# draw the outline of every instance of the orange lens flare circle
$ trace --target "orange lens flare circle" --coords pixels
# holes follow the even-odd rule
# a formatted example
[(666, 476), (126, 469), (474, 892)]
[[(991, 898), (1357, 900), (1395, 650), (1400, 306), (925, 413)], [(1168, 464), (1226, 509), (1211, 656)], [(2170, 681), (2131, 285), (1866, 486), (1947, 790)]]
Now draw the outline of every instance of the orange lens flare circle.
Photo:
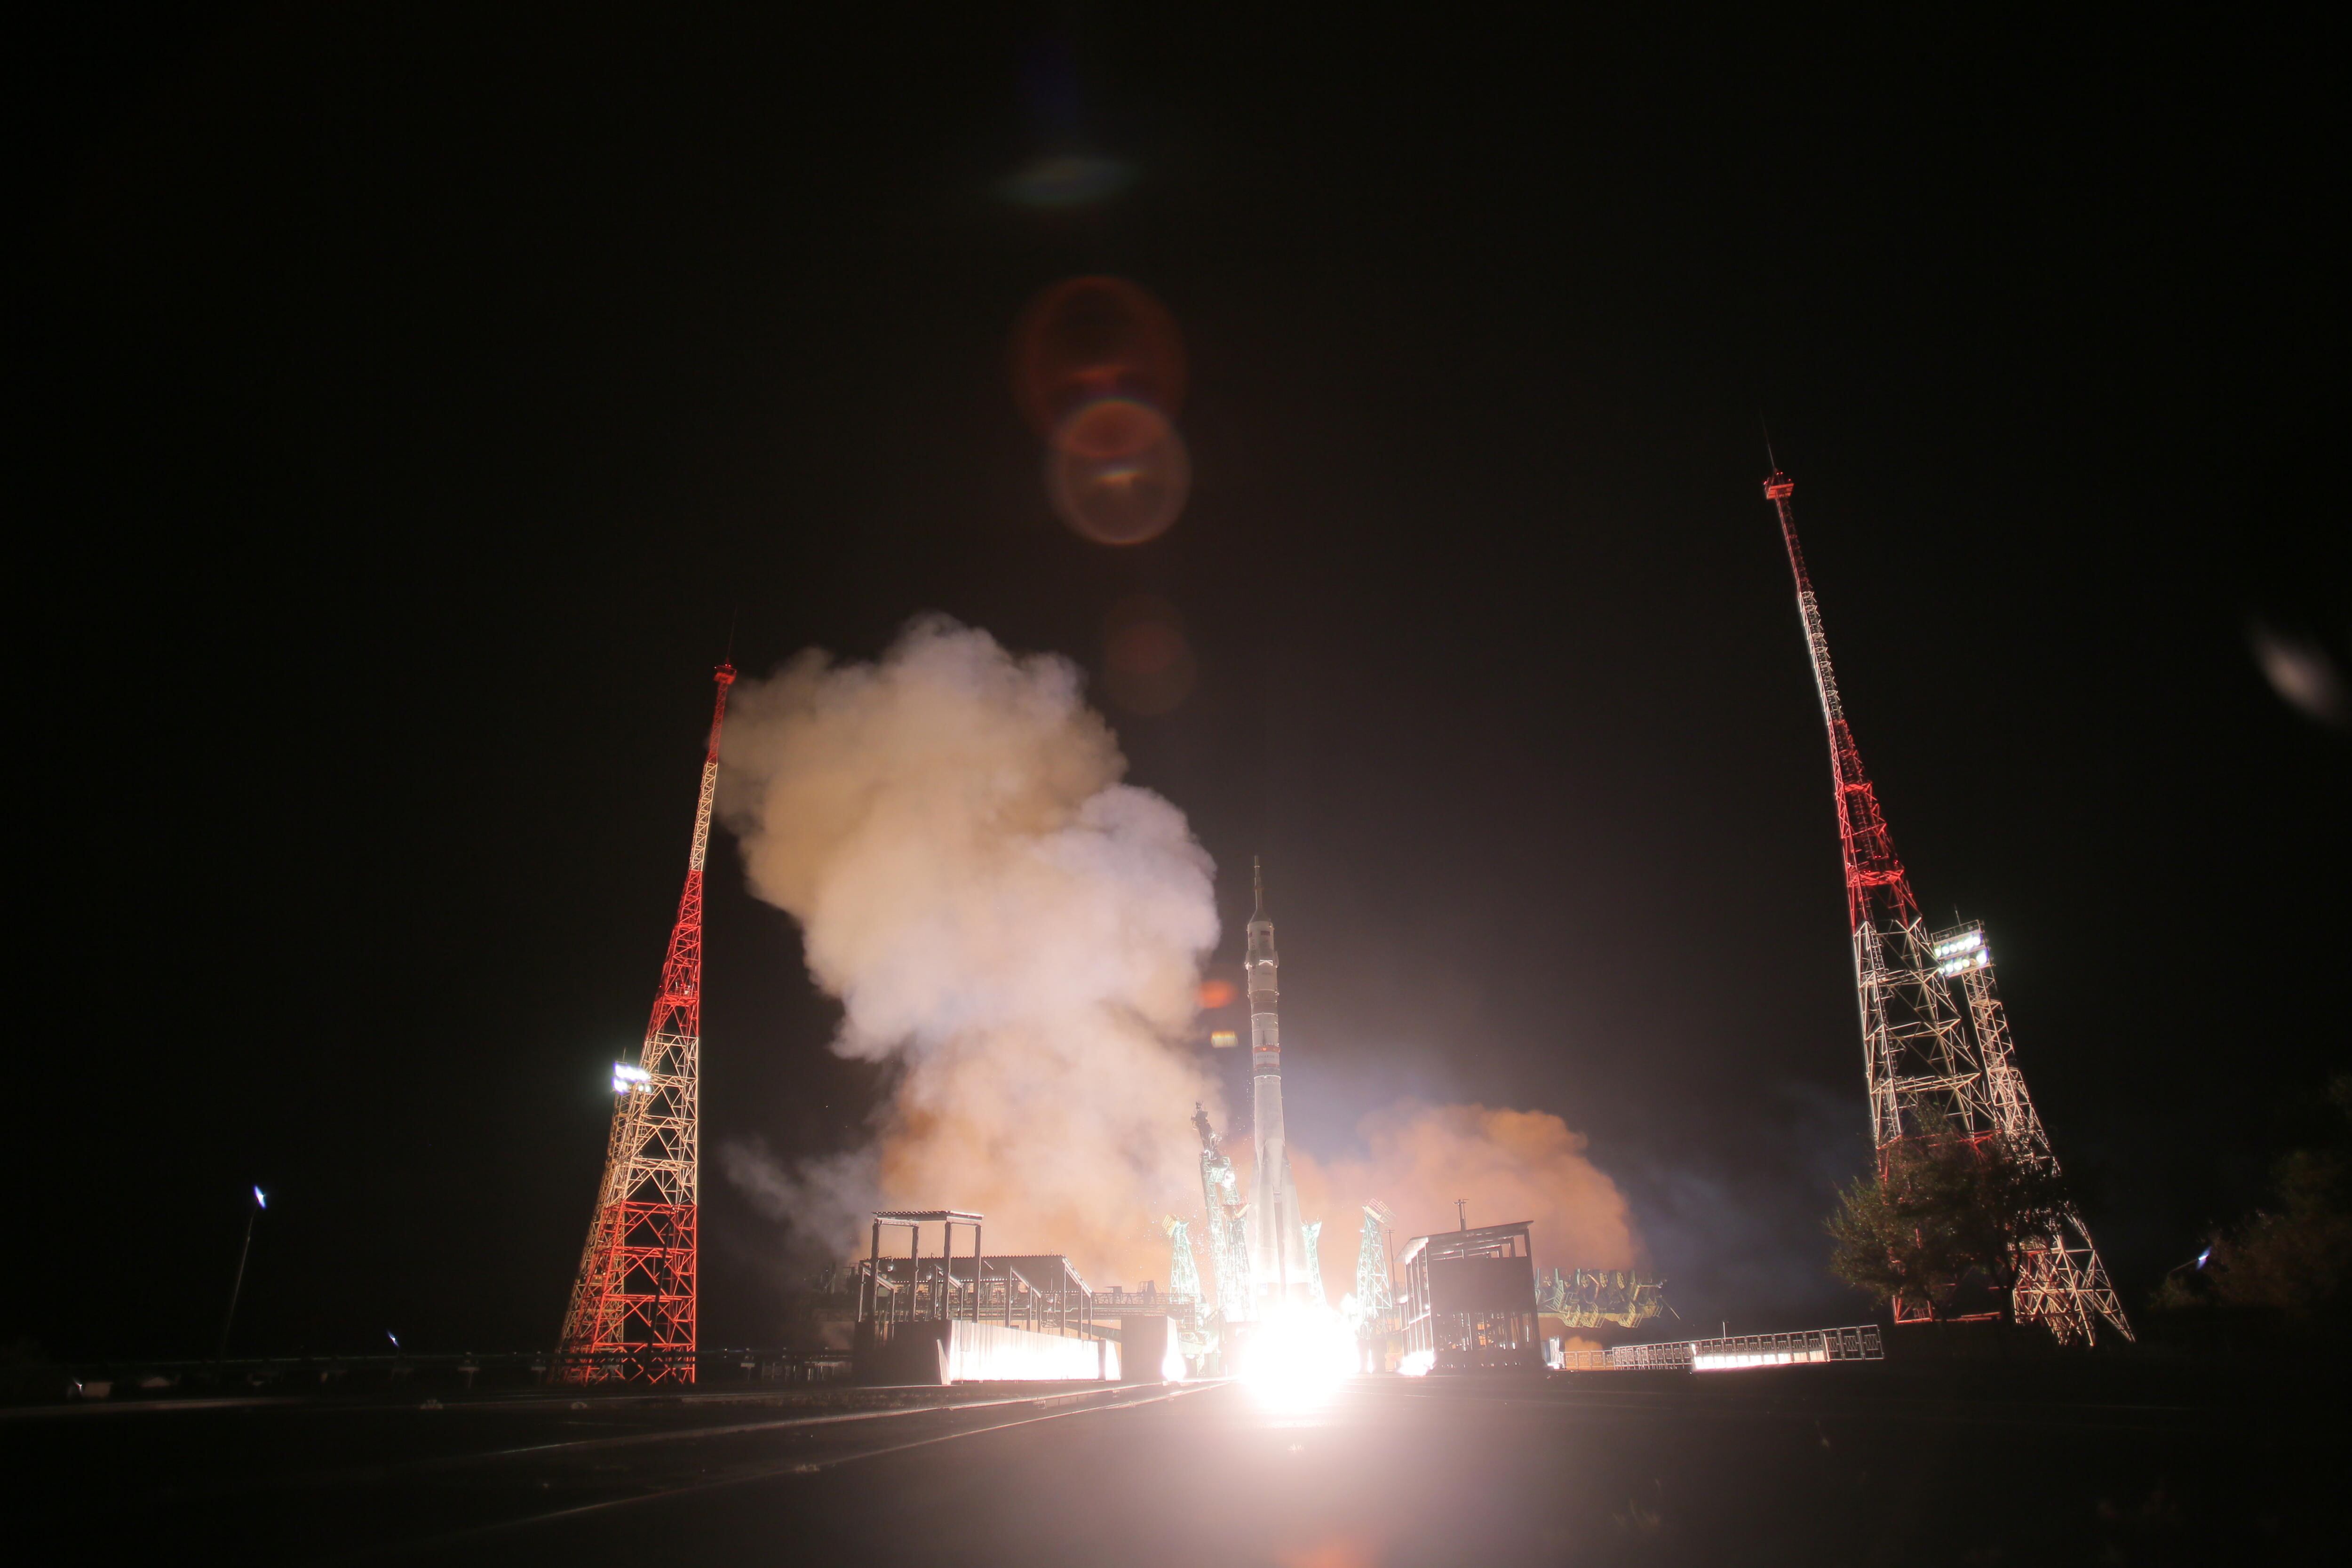
[(1184, 444), (1167, 418), (1153, 405), (1125, 397), (1107, 397), (1078, 405), (1054, 431), (1046, 459), (1046, 486), (1056, 513), (1080, 535), (1107, 544), (1137, 544), (1165, 531), (1181, 513), (1190, 492), (1190, 463)]
[(1108, 397), (1129, 398), (1155, 407), (1171, 422), (1180, 414), (1185, 389), (1186, 363), (1181, 337), (1171, 312), (1147, 290), (1118, 278), (1093, 276), (1069, 279), (1045, 289), (1030, 303), (1015, 326), (1011, 349), (1012, 390), (1025, 419), (1041, 437), (1054, 433), (1079, 405)]

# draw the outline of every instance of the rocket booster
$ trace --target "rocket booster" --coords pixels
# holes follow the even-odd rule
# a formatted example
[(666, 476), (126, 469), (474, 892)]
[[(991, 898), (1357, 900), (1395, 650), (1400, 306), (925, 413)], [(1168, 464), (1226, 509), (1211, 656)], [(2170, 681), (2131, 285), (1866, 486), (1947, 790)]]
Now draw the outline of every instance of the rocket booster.
[(1307, 1260), (1296, 1187), (1287, 1156), (1282, 1099), (1276, 953), (1273, 923), (1265, 911), (1262, 870), (1254, 863), (1255, 910), (1248, 925), (1245, 963), (1252, 1043), (1254, 1150), (1249, 1220), (1252, 1283), (1261, 1311), (1278, 1304), (1310, 1300), (1316, 1277)]

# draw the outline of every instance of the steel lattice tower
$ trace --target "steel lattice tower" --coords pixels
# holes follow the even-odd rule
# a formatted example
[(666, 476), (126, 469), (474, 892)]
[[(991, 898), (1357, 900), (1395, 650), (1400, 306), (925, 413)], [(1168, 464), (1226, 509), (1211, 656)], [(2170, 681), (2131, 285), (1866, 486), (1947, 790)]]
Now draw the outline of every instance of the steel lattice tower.
[[(1827, 730), (1843, 855), (1873, 1134), (1883, 1177), (1891, 1147), (1937, 1121), (1975, 1143), (2000, 1137), (2015, 1157), (2055, 1173), (2059, 1165), (2015, 1062), (2005, 1016), (1993, 985), (1990, 951), (1980, 925), (1971, 923), (1940, 933), (1927, 930), (1846, 720), (1792, 513), (1793, 479), (1776, 468), (1762, 487), (1780, 522)], [(2018, 1321), (2042, 1323), (2061, 1341), (2094, 1342), (2101, 1321), (2129, 1340), (2133, 1334), (2084, 1220), (2069, 1202), (2047, 1236), (2020, 1245), (2012, 1307)], [(1897, 1299), (1896, 1321), (1924, 1321), (1929, 1314)]]
[(714, 674), (718, 690), (701, 779), (688, 871), (655, 1003), (637, 1063), (614, 1068), (615, 1101), (602, 1184), (564, 1321), (560, 1351), (565, 1375), (575, 1382), (632, 1376), (656, 1382), (693, 1383), (696, 1376), (698, 1183), (698, 1062), (704, 868), (728, 690), (737, 672), (725, 663)]

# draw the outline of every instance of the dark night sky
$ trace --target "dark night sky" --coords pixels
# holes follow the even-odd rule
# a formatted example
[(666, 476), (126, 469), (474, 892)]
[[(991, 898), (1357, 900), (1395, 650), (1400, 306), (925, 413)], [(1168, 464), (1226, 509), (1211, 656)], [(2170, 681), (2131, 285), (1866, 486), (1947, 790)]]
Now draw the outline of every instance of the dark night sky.
[[(713, 662), (762, 670), (808, 645), (868, 657), (926, 608), (1098, 668), (1108, 607), (1149, 591), (1185, 616), (1200, 682), (1171, 715), (1111, 713), (1139, 781), (1181, 805), (1218, 862), (1233, 963), (1252, 851), (1266, 855), (1281, 927), (1294, 1137), (1337, 1151), (1362, 1112), (1403, 1093), (1554, 1110), (1592, 1138), (1687, 1315), (1765, 1328), (1860, 1314), (1822, 1273), (1819, 1217), (1867, 1139), (1824, 746), (1779, 539), (1759, 493), (1761, 409), (1789, 468), (1855, 729), (1929, 916), (1988, 921), (2027, 1074), (2129, 1300), (2261, 1191), (2265, 1166), (2343, 1049), (2347, 742), (2274, 695), (2247, 649), (2256, 617), (2347, 650), (2340, 142), (2312, 41), (2179, 36), (1693, 40), (1651, 48), (1555, 17), (1556, 32), (1213, 27), (1189, 9), (1091, 8), (849, 30), (762, 18), (337, 5), (82, 27), (30, 53), (32, 282), (18, 298), (24, 644), (27, 994), (64, 1026), (19, 1044), (41, 1289), (10, 1290), (1, 1331), (69, 1354), (208, 1349), (253, 1180), (274, 1191), (239, 1336), (255, 1348), (524, 1347), (552, 1339), (604, 1149), (606, 1064), (636, 1042), (681, 873)], [(1002, 370), (1006, 329), (1034, 289), (1086, 270), (1133, 277), (1175, 310), (1192, 354), (1193, 503), (1160, 541), (1108, 551), (1054, 521)], [(721, 843), (709, 920), (705, 1142), (757, 1131), (788, 1152), (851, 1138), (875, 1086), (834, 1058), (786, 917), (749, 899)], [(709, 1172), (704, 1342), (772, 1339), (780, 1237)], [(1099, 209), (1045, 214), (998, 199), (1005, 174), (1071, 136), (1134, 164), (1135, 185)], [(1059, 39), (1076, 98), (1040, 89)]]

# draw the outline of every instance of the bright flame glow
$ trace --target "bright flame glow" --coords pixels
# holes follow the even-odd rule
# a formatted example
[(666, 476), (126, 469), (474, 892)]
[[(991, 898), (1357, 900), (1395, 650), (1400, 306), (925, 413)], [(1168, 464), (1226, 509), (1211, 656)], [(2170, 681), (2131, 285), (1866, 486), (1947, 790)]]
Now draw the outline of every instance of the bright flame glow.
[(257, 1185), (252, 1188), (257, 1208), (266, 1209), (266, 1197), (262, 1190)]
[(1331, 1309), (1295, 1303), (1277, 1309), (1272, 1316), (1254, 1325), (1240, 1370), (1241, 1377), (1265, 1407), (1282, 1413), (1301, 1413), (1323, 1405), (1357, 1370), (1357, 1344), (1344, 1320)]
[(1401, 1358), (1397, 1370), (1399, 1374), (1406, 1376), (1426, 1376), (1433, 1371), (1434, 1363), (1434, 1350), (1422, 1350), (1410, 1352)]

